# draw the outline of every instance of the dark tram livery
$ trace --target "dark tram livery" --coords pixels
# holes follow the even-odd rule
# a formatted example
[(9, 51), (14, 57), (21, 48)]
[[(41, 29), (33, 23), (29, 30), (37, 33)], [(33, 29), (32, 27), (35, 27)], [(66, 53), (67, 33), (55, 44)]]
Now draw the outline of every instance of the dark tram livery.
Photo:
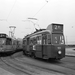
[(23, 50), (24, 54), (36, 57), (38, 58), (47, 59), (53, 58), (54, 59), (59, 60), (65, 57), (65, 41), (63, 31), (63, 24), (57, 24), (53, 23), (49, 25), (46, 29), (42, 29), (38, 30), (35, 32), (24, 37), (23, 40)]

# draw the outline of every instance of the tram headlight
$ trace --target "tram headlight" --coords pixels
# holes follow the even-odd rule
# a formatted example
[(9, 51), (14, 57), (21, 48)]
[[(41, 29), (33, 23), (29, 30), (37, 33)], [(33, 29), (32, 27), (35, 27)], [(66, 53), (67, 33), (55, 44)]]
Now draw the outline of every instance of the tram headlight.
[(58, 50), (58, 54), (61, 54), (63, 52), (59, 51)]

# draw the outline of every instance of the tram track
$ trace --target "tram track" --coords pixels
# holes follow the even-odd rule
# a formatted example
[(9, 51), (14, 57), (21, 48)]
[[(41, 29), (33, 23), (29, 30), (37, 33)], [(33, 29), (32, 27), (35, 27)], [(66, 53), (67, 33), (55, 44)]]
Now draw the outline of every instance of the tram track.
[(1, 59), (5, 64), (18, 70), (22, 72), (27, 75), (32, 75), (32, 74), (26, 71), (24, 70), (26, 69), (21, 68), (23, 67), (17, 66), (14, 64), (2, 58)]
[[(0, 68), (8, 72), (8, 73), (12, 73), (14, 75), (27, 75), (29, 74), (24, 74), (26, 73), (22, 71), (11, 65), (6, 62), (1, 58), (0, 59)], [(1, 75), (1, 70), (0, 73)], [(4, 75), (3, 73), (2, 75)]]
[(26, 65), (36, 68), (34, 69), (39, 69), (41, 71), (52, 71), (56, 73), (58, 74), (56, 75), (60, 74), (61, 75), (61, 72), (56, 71), (54, 70), (50, 70), (49, 68), (49, 70), (40, 66), (40, 67), (36, 65), (31, 64), (20, 61), (16, 58), (12, 59), (17, 62), (20, 62), (24, 64), (25, 65)]
[[(5, 59), (7, 58), (2, 58), (3, 61), (9, 65), (23, 71), (28, 75), (42, 75), (38, 72), (40, 71), (42, 74), (42, 71), (45, 73), (43, 73), (43, 75), (47, 75), (45, 74), (50, 75), (50, 73), (46, 71), (44, 72), (42, 69), (41, 71), (41, 69), (33, 68), (33, 65), (28, 65), (30, 66), (29, 68), (27, 64), (25, 65), (26, 64), (22, 65), (22, 62), (12, 59), (12, 58), (8, 60)], [(57, 75), (62, 75), (64, 74), (57, 73)], [(52, 75), (56, 75), (54, 74), (52, 73)], [(16, 65), (16, 63), (17, 63), (17, 64)], [(14, 65), (11, 65), (12, 64)], [(26, 68), (26, 66), (27, 66), (27, 67)], [(30, 69), (30, 67), (31, 67), (31, 68)]]
[[(60, 66), (59, 62), (58, 64), (54, 63), (49, 63), (49, 61), (47, 67), (48, 65), (53, 66), (53, 67), (50, 67), (50, 68), (38, 65), (36, 65), (29, 63), (26, 62), (22, 59), (14, 58), (20, 62), (22, 62), (29, 65), (35, 66), (39, 68), (45, 69), (49, 71), (49, 70), (53, 70), (53, 71), (65, 74), (69, 75), (75, 75), (75, 68), (71, 68), (66, 66), (67, 67), (63, 66), (63, 65), (67, 65), (65, 64), (62, 65), (62, 64), (62, 62)], [(59, 67), (59, 70), (57, 70), (54, 68), (53, 69), (54, 66), (58, 69)], [(45, 66), (47, 64), (46, 62)], [(72, 66), (71, 65), (71, 67), (72, 67)], [(73, 74), (71, 74), (71, 73), (72, 73)]]
[[(54, 61), (52, 62), (51, 61), (41, 61), (41, 60), (32, 59), (32, 58), (27, 57), (25, 58), (25, 57), (21, 57), (21, 58), (20, 57), (14, 57), (14, 56), (11, 57), (11, 56), (3, 58), (2, 59), (6, 64), (19, 70), (26, 74), (26, 75), (40, 75), (40, 73), (35, 70), (36, 69), (41, 71), (48, 71), (49, 72), (49, 71), (53, 71), (57, 73), (61, 73), (56, 75), (61, 75), (62, 73), (63, 75), (75, 75), (75, 72), (74, 71), (75, 71), (75, 68), (74, 67), (75, 67), (75, 64), (74, 63), (75, 61), (74, 62), (72, 61), (72, 62), (65, 61), (65, 62), (62, 60), (61, 61), (55, 61), (55, 62)], [(35, 61), (38, 62), (39, 64), (34, 64), (35, 63)], [(31, 63), (28, 61), (29, 59), (31, 60)], [(43, 64), (44, 63), (44, 66), (43, 65), (41, 65), (41, 63)], [(28, 69), (28, 66), (30, 66)], [(32, 67), (32, 69), (29, 68)], [(32, 62), (32, 61), (34, 61)], [(54, 67), (56, 67), (54, 68)], [(27, 58), (27, 59), (26, 59)], [(41, 62), (41, 63), (40, 63)], [(42, 63), (43, 62), (43, 63)], [(26, 67), (27, 66), (27, 67)], [(56, 68), (56, 69), (55, 69)], [(33, 69), (33, 70), (32, 70)]]

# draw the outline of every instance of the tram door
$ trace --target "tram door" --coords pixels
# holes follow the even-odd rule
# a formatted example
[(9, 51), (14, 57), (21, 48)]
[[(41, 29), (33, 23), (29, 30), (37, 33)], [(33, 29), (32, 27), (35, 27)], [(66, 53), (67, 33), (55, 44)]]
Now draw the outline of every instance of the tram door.
[(42, 53), (43, 57), (47, 56), (47, 36), (48, 35), (44, 34), (42, 36)]

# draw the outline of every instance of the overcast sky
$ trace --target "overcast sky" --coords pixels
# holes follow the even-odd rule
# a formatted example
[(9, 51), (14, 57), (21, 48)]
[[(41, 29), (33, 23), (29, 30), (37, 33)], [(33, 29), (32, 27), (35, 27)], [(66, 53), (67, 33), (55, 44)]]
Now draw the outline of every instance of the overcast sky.
[[(72, 44), (74, 43), (75, 45), (75, 0), (0, 0), (0, 32), (3, 32), (9, 34), (9, 26), (16, 26), (15, 33), (16, 38), (22, 38), (27, 34), (33, 32), (35, 29), (33, 24), (32, 21), (33, 22), (39, 24), (39, 26), (36, 25), (36, 26), (38, 29), (40, 25), (40, 29), (41, 28), (47, 28), (48, 25), (52, 23), (60, 23), (64, 24), (64, 30), (65, 38), (67, 39), (66, 43)], [(30, 17), (31, 18), (36, 18), (39, 20), (31, 20), (32, 22), (29, 21), (26, 19)]]

